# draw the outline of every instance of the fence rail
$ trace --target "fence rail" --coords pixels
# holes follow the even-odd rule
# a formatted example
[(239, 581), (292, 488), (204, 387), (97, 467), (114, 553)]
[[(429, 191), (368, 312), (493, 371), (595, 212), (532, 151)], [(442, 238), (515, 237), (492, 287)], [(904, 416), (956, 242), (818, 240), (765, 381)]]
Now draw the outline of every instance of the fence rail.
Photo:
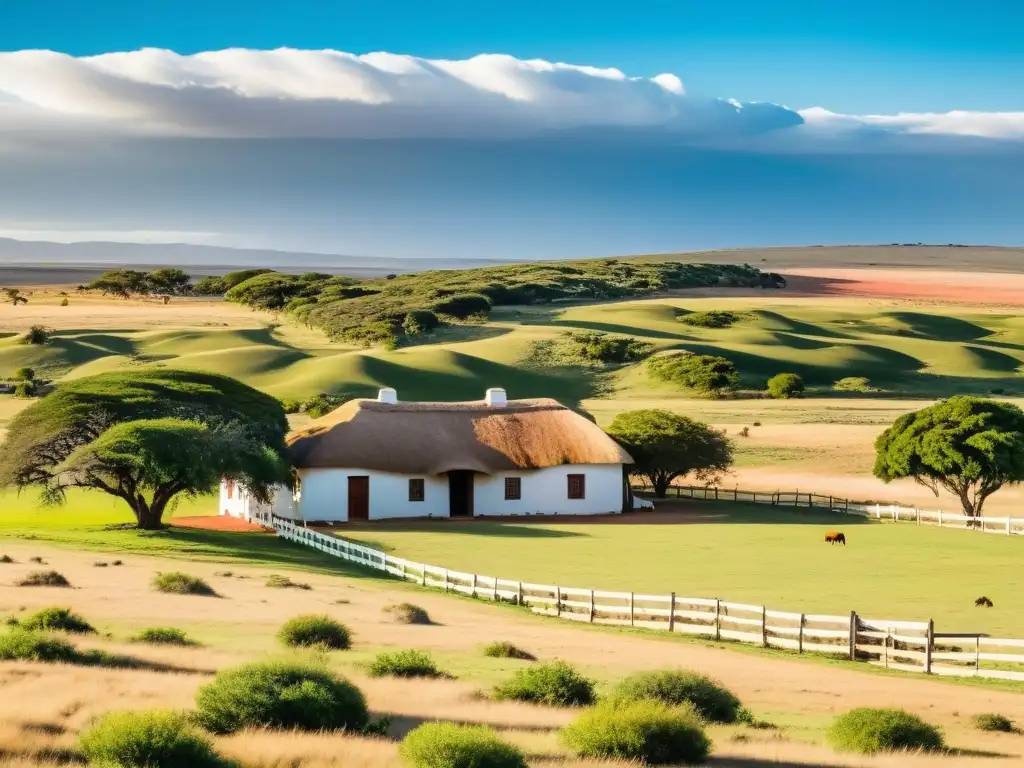
[(647, 628), (789, 650), (798, 653), (828, 654), (890, 668), (941, 675), (985, 677), (1024, 681), (1024, 640), (990, 638), (984, 635), (935, 634), (933, 622), (916, 622), (860, 617), (855, 611), (843, 616), (783, 612), (756, 605), (734, 603), (718, 599), (607, 591), (538, 584), (462, 572), (406, 560), (334, 535), (297, 525), (288, 519), (273, 517), (270, 522), (280, 537), (326, 553), (428, 587), (478, 598), (527, 606), (536, 613), (579, 622)]
[[(912, 522), (919, 525), (932, 525), (1006, 535), (1024, 535), (1024, 517), (994, 517), (980, 516), (974, 517), (937, 510), (928, 510), (891, 504), (856, 502), (844, 498), (813, 493), (777, 491), (773, 492), (741, 490), (734, 488), (687, 486), (670, 486), (668, 493), (671, 498), (687, 498), (701, 500), (738, 501), (784, 507), (804, 508), (899, 522)], [(635, 491), (654, 491), (650, 486), (633, 487)]]

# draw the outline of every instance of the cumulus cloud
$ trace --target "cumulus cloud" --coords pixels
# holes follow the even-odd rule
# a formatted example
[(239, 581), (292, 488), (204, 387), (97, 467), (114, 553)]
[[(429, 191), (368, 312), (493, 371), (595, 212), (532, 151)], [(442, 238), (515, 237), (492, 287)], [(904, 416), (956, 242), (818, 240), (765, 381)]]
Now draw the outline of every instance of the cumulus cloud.
[(184, 56), (166, 50), (148, 49), (78, 58), (48, 51), (0, 52), (0, 129), (16, 130), (41, 127), (171, 136), (383, 138), (388, 137), (501, 137), (595, 128), (651, 129), (683, 134), (749, 135), (801, 124), (798, 113), (775, 104), (752, 104), (689, 97), (678, 76), (628, 77), (621, 71), (496, 55), (481, 55), (465, 60), (433, 60), (384, 52), (359, 56), (338, 51), (232, 49)]

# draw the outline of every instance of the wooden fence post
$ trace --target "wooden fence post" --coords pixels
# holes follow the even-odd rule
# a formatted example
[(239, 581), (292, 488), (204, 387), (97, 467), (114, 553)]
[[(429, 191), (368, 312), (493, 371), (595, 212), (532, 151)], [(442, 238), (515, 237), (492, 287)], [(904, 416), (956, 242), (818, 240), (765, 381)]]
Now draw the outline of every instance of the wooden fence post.
[(721, 600), (716, 597), (715, 606), (715, 637), (716, 641), (721, 640)]
[(858, 620), (856, 611), (851, 611), (850, 617), (849, 638), (849, 654), (851, 662), (856, 660), (856, 653), (857, 631)]
[(805, 614), (801, 614), (799, 619), (798, 638), (798, 653), (803, 654), (804, 630), (804, 626), (806, 621)]
[(889, 643), (891, 632), (891, 628), (887, 626), (885, 636), (883, 639), (883, 665), (886, 669), (889, 666), (888, 661), (888, 653)]
[(926, 642), (925, 661), (925, 674), (931, 674), (932, 668), (932, 657), (934, 641), (934, 620), (930, 619), (928, 623)]
[(715, 495), (715, 500), (719, 500), (718, 486), (717, 488), (717, 485), (714, 489)]
[(477, 585), (477, 575), (474, 573), (472, 576), (471, 596), (476, 597)]
[(1008, 516), (1006, 519), (1006, 524), (1005, 531), (1006, 535), (1010, 535), (1012, 529), (1011, 522), (1012, 518)]
[(497, 602), (499, 598), (498, 593), (498, 588), (497, 581), (498, 581), (496, 577), (491, 577), (493, 578), (493, 582), (492, 601)]
[(673, 591), (670, 596), (669, 628), (668, 628), (670, 632), (674, 631), (675, 618), (676, 595)]
[(443, 586), (445, 592), (447, 593), (449, 590), (449, 580), (448, 569), (444, 569), (443, 576), (444, 581)]
[(632, 628), (635, 624), (635, 614), (634, 597), (634, 593), (631, 592), (629, 595), (629, 602), (630, 624)]
[(594, 623), (595, 617), (595, 601), (594, 590), (590, 590), (590, 598), (589, 615), (589, 619), (590, 623)]
[(426, 564), (420, 564), (421, 572), (421, 586), (426, 586)]
[(766, 606), (762, 606), (761, 626), (762, 632), (762, 643), (764, 647), (768, 647), (767, 619), (767, 611)]
[(524, 605), (524, 593), (522, 583), (523, 582), (519, 581), (517, 587), (517, 604), (521, 606)]
[(556, 616), (559, 617), (561, 616), (561, 596), (560, 587), (556, 585)]
[(976, 662), (975, 669), (976, 667), (976, 672), (980, 671), (980, 655), (981, 651), (980, 646), (980, 634), (976, 639)]

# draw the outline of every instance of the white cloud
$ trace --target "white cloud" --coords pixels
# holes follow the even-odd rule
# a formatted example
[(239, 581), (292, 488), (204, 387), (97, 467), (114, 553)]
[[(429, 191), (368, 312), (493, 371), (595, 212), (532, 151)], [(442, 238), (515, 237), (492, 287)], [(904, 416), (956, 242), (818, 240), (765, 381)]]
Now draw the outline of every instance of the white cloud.
[(1015, 140), (1024, 139), (1024, 112), (987, 112), (953, 111), (942, 113), (899, 113), (895, 115), (850, 115), (835, 113), (819, 107), (799, 111), (809, 129), (823, 132), (846, 133), (860, 129), (873, 129), (879, 131), (902, 134), (920, 135), (955, 136), (989, 139)]
[(626, 76), (622, 71), (486, 54), (463, 60), (432, 60), (383, 52), (359, 56), (337, 51), (233, 49), (182, 56), (167, 50), (147, 49), (79, 58), (47, 51), (0, 52), (0, 130), (59, 129), (171, 136), (300, 137), (498, 137), (603, 127), (665, 130), (681, 133), (751, 134), (801, 123), (801, 117), (791, 110), (772, 104), (752, 105), (688, 97), (678, 76), (663, 73), (652, 78)]

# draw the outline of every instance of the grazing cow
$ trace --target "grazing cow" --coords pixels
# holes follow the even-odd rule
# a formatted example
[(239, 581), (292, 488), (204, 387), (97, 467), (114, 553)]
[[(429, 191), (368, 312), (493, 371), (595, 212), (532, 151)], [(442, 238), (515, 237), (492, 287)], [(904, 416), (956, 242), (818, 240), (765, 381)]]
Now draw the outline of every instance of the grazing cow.
[(976, 599), (975, 604), (976, 607), (993, 607), (993, 603), (990, 599), (985, 596), (981, 596)]
[(825, 542), (832, 544), (841, 543), (845, 546), (846, 544), (846, 540), (845, 535), (841, 532), (831, 531), (825, 534)]

